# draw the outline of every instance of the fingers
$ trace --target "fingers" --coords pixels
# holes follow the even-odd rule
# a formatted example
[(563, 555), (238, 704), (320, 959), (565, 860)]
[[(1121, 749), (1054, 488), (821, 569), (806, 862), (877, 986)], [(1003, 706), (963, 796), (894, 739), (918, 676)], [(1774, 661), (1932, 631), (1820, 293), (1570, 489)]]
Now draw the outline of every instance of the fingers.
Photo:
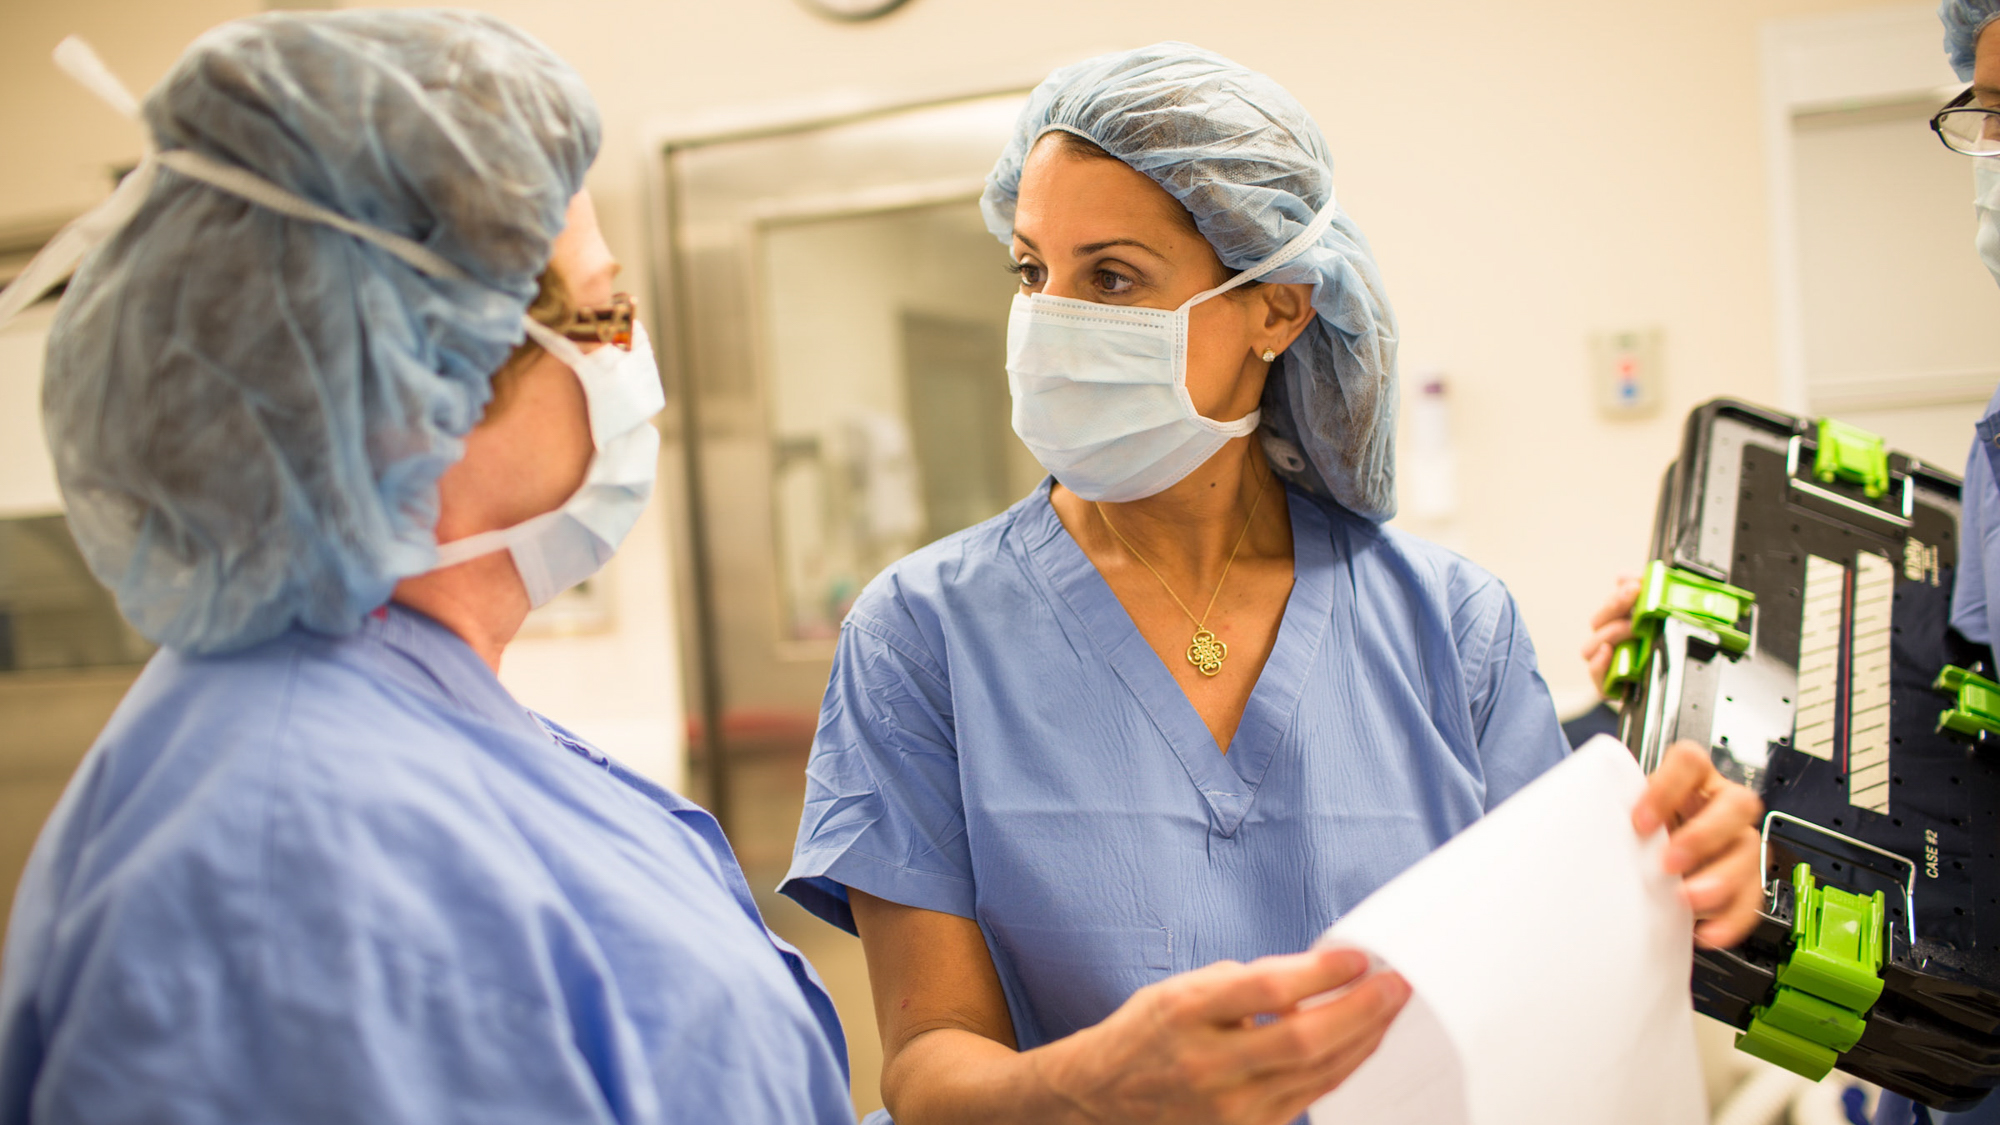
[(1613, 654), (1611, 648), (1604, 648), (1598, 652), (1586, 656), (1586, 668), (1592, 685), (1603, 695), (1602, 685), (1608, 673)]
[(1584, 647), (1583, 656), (1588, 660), (1597, 651), (1610, 648), (1631, 638), (1634, 634), (1628, 618), (1619, 618), (1608, 624), (1596, 628)]
[(1589, 670), (1593, 685), (1601, 685), (1609, 669), (1615, 646), (1633, 637), (1630, 616), (1641, 585), (1636, 577), (1625, 575), (1616, 580), (1611, 597), (1593, 615), (1590, 622), (1592, 633), (1579, 654)]
[(1370, 1050), (1404, 1006), (1411, 992), (1408, 982), (1392, 971), (1377, 971), (1330, 1001), (1292, 1012), (1279, 1019), (1249, 1029), (1234, 1037), (1229, 1046), (1230, 1062), (1250, 1076), (1275, 1076), (1281, 1086), (1310, 1085), (1336, 1060), (1364, 1045)]
[(1629, 619), (1640, 590), (1640, 579), (1631, 575), (1621, 575), (1615, 582), (1613, 592), (1607, 600), (1592, 616), (1590, 626), (1595, 632), (1621, 618)]
[[(1380, 1046), (1394, 1020), (1394, 1014), (1364, 1037), (1341, 1048), (1316, 1067), (1300, 1071), (1296, 1076), (1274, 1080), (1269, 1085), (1268, 1112), (1260, 1115), (1265, 1120), (1294, 1120), (1304, 1113), (1312, 1104), (1347, 1080)], [(1400, 1014), (1400, 1004), (1395, 1014)]]
[(1594, 686), (1601, 686), (1609, 669), (1617, 645), (1631, 638), (1633, 634), (1629, 620), (1621, 618), (1598, 629), (1586, 644), (1581, 655), (1585, 662)]
[(1695, 937), (1705, 945), (1718, 948), (1738, 944), (1755, 927), (1763, 896), (1757, 857), (1758, 823), (1765, 811), (1755, 792), (1720, 777), (1705, 751), (1690, 741), (1671, 746), (1632, 813), (1633, 827), (1646, 836), (1664, 824), (1672, 825), (1661, 866), (1670, 874), (1685, 875), (1681, 892), (1698, 920)]
[(1186, 996), (1168, 1002), (1182, 1007), (1196, 1018), (1211, 1025), (1233, 1025), (1253, 1016), (1288, 1012), (1301, 1001), (1345, 986), (1361, 976), (1368, 966), (1366, 955), (1351, 949), (1326, 949), (1291, 955), (1266, 957), (1249, 964), (1222, 962), (1179, 977)]
[(1670, 831), (1668, 845), (1663, 856), (1663, 867), (1672, 875), (1699, 871), (1728, 852), (1761, 817), (1763, 807), (1757, 796), (1745, 787), (1725, 781), (1718, 776), (1704, 803), (1682, 823)]
[(1647, 785), (1632, 813), (1633, 828), (1642, 836), (1647, 836), (1664, 825), (1671, 825), (1679, 818), (1681, 810), (1699, 795), (1703, 786), (1711, 778), (1720, 779), (1706, 753), (1693, 742), (1683, 741), (1671, 746), (1647, 781)]
[(1699, 922), (1695, 931), (1696, 941), (1709, 948), (1727, 948), (1741, 943), (1756, 926), (1764, 897), (1758, 861), (1758, 836), (1754, 829), (1744, 829), (1724, 855), (1684, 883), (1684, 893)]

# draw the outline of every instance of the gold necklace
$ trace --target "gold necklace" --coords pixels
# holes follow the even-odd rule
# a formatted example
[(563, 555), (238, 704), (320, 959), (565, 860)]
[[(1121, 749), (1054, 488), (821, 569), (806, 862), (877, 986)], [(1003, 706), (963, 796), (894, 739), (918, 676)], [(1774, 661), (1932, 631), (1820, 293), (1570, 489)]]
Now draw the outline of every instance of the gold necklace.
[(1265, 489), (1260, 488), (1203, 615), (1197, 619), (1154, 566), (1127, 541), (1110, 522), (1098, 502), (1092, 503), (1104, 525), (1125, 548), (1152, 573), (1176, 604), (1197, 628), (1186, 651), (1186, 659), (1205, 676), (1212, 677), (1219, 673), (1228, 653), (1228, 646), (1206, 627), (1206, 621), (1211, 614), (1229, 571), (1260, 505)]

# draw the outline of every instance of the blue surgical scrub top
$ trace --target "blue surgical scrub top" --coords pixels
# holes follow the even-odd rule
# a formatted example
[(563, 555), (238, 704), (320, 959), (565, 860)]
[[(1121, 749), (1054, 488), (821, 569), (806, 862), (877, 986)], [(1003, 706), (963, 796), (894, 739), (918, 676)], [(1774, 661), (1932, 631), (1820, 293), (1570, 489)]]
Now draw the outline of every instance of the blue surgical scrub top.
[(843, 1039), (829, 1000), (804, 960), (764, 927), (730, 849), (710, 816), (522, 709), (462, 640), (425, 616), (393, 607), (354, 635), (337, 639), (298, 631), (237, 655), (204, 659), (160, 652), (123, 701), (44, 828), (15, 899), (0, 989), (0, 1123), (479, 1122), (852, 1122)]
[(1955, 573), (1951, 623), (1971, 641), (1991, 645), (2000, 635), (2000, 598), (1988, 594), (2000, 595), (2000, 389), (1996, 391), (1977, 427), (1965, 468), (1961, 502), (1960, 555)]
[(1047, 485), (1000, 516), (918, 552), (885, 571), (861, 595), (844, 625), (808, 771), (808, 792), (793, 865), (782, 890), (824, 919), (852, 931), (846, 888), (978, 921), (992, 955), (1022, 1050), (1099, 1022), (1144, 984), (1216, 961), (1301, 951), (1358, 902), (1564, 757), (1568, 749), (1514, 602), (1499, 581), (1456, 555), (1297, 491), (1289, 492), (1295, 579), (1276, 639), (1226, 757), (1168, 671), (1054, 513)]
[[(2000, 600), (1991, 595), (2000, 592), (2000, 389), (1996, 391), (1975, 431), (1964, 472), (1961, 506), (1960, 554), (1955, 574), (1951, 614), (1952, 625), (1973, 642), (1991, 645), (2000, 635)], [(1899, 1095), (1884, 1093), (1877, 1110), (1876, 1125), (1907, 1125), (1935, 1121), (1940, 1125), (2000, 1125), (2000, 1098), (1989, 1098), (1983, 1106), (1960, 1114), (1932, 1114)]]

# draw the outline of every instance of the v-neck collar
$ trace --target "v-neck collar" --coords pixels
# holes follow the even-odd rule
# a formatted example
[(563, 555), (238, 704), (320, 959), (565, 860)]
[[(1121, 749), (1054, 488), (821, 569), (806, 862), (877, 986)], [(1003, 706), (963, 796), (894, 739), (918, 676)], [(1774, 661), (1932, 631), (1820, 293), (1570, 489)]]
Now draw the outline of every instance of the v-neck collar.
[(1023, 537), (1023, 544), (1063, 603), (1081, 620), (1089, 637), (1164, 737), (1209, 808), (1217, 833), (1228, 838), (1241, 826), (1284, 733), (1293, 721), (1310, 668), (1330, 628), (1334, 556), (1328, 516), (1313, 499), (1287, 486), (1294, 549), (1294, 579), (1275, 642), (1249, 698), (1227, 754), (1220, 753), (1207, 725), (1093, 564), (1063, 526), (1050, 501), (1047, 480), (1035, 498), (1042, 527)]

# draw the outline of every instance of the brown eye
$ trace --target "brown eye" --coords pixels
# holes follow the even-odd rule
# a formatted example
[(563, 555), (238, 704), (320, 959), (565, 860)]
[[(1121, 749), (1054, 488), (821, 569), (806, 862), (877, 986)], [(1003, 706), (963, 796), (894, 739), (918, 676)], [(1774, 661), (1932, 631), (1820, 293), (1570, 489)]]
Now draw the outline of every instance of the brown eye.
[(1100, 270), (1097, 274), (1097, 283), (1100, 290), (1106, 294), (1115, 295), (1121, 294), (1129, 290), (1134, 284), (1132, 280), (1111, 270)]

